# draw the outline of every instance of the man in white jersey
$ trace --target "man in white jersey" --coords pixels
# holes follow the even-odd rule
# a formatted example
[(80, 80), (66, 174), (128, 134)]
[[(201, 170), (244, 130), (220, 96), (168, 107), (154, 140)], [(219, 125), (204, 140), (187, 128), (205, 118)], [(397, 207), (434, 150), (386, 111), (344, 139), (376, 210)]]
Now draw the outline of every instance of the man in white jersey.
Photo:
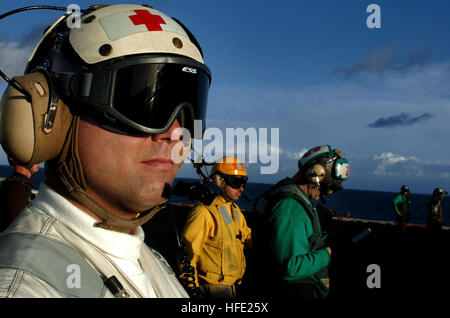
[(189, 30), (177, 20), (147, 6), (125, 5), (101, 6), (84, 9), (79, 26), (74, 26), (72, 16), (66, 14), (48, 28), (30, 58), (24, 76), (15, 77), (4, 94), (0, 106), (0, 140), (5, 152), (21, 164), (30, 166), (37, 162), (46, 162), (46, 178), (33, 202), (24, 209), (16, 220), (0, 237), (0, 297), (188, 297), (168, 264), (160, 254), (144, 244), (144, 235), (141, 225), (164, 207), (170, 193), (170, 186), (190, 147), (190, 142), (180, 128), (188, 129), (192, 136), (194, 120), (204, 120), (211, 75), (203, 60), (201, 48)]

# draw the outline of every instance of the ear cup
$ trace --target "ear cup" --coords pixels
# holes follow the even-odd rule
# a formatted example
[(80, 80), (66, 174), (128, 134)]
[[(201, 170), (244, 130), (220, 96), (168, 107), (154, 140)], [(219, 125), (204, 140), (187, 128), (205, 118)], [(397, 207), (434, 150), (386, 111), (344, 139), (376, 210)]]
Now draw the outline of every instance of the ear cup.
[(11, 86), (7, 88), (0, 102), (0, 143), (7, 154), (23, 165), (31, 165), (52, 159), (58, 155), (62, 147), (71, 123), (73, 117), (68, 107), (60, 100), (58, 100), (55, 116), (52, 121), (53, 125), (51, 129), (43, 128), (49, 108), (51, 93), (50, 95), (49, 87), (46, 76), (38, 71), (14, 78), (31, 96), (31, 103), (26, 99), (24, 95)]
[(9, 86), (3, 95), (0, 104), (0, 141), (5, 152), (18, 164), (24, 165), (30, 161), (32, 157), (34, 149), (34, 132), (33, 113), (31, 104), (26, 100), (24, 95), (11, 86)]
[(308, 183), (320, 183), (324, 180), (325, 176), (325, 170), (323, 166), (319, 164), (315, 164), (309, 168), (308, 169), (306, 172), (306, 176)]
[(223, 189), (225, 185), (225, 180), (220, 175), (216, 174), (213, 177), (214, 184), (221, 189)]

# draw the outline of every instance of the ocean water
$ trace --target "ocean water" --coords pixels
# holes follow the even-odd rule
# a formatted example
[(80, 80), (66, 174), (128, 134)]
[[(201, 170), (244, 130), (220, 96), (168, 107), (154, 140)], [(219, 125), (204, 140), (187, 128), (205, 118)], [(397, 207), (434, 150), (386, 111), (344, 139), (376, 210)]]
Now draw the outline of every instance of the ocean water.
[[(350, 212), (351, 216), (355, 218), (385, 221), (395, 221), (392, 205), (392, 201), (396, 193), (392, 192), (369, 191), (348, 189), (345, 189), (326, 198), (326, 207), (335, 211), (336, 216), (344, 216), (345, 212)], [(410, 223), (422, 224), (426, 224), (426, 219), (428, 214), (427, 203), (431, 195), (417, 194), (412, 193), (409, 197), (411, 201), (411, 214)], [(242, 197), (236, 202), (241, 209), (251, 209), (256, 198), (272, 186), (272, 184), (254, 183), (248, 183), (245, 189), (244, 193), (247, 199)], [(444, 225), (450, 226), (450, 196), (443, 201), (444, 219)], [(41, 169), (32, 177), (36, 190), (43, 179), (44, 175), (43, 169)], [(0, 176), (10, 176), (13, 170), (11, 166), (0, 166)], [(172, 196), (171, 201), (182, 203), (195, 203), (182, 197)], [(182, 178), (176, 178), (173, 184), (174, 185), (180, 180), (187, 182), (193, 182), (198, 180)]]
[[(325, 206), (330, 209), (334, 210), (336, 216), (344, 216), (345, 212), (350, 212), (351, 216), (355, 218), (384, 221), (395, 221), (392, 205), (392, 201), (397, 193), (392, 192), (369, 191), (344, 189), (326, 198)], [(411, 212), (410, 223), (425, 224), (428, 214), (427, 203), (431, 195), (417, 194), (411, 193), (409, 197), (411, 201)], [(256, 198), (274, 185), (273, 184), (253, 183), (248, 183), (243, 193), (251, 200), (248, 200), (242, 197), (236, 202), (241, 209), (251, 209)], [(444, 200), (442, 207), (444, 211), (444, 225), (450, 226), (450, 196)], [(171, 201), (178, 202), (189, 203), (188, 199), (173, 196)], [(181, 179), (187, 182), (197, 180)], [(175, 180), (174, 185), (176, 184), (177, 180)]]

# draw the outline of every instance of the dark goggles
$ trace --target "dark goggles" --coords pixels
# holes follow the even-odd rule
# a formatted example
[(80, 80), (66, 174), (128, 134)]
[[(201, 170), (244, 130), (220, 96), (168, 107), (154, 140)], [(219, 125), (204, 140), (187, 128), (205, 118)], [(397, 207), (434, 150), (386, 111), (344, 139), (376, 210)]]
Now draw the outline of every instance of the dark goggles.
[(247, 176), (233, 175), (226, 175), (222, 174), (220, 175), (224, 178), (225, 184), (233, 188), (234, 189), (240, 189), (241, 187), (245, 188), (248, 178)]
[[(194, 138), (194, 120), (202, 120), (202, 133), (204, 130), (207, 105), (207, 97), (211, 79), (210, 71), (205, 65), (189, 58), (178, 56), (151, 56), (147, 55), (116, 59), (92, 66), (86, 71), (74, 75), (71, 81), (71, 95), (85, 104), (93, 107), (108, 119), (108, 123), (105, 128), (120, 132), (129, 133), (129, 129), (142, 134), (160, 134), (168, 131), (177, 118), (183, 128), (187, 128)], [(119, 128), (124, 126), (128, 129)]]

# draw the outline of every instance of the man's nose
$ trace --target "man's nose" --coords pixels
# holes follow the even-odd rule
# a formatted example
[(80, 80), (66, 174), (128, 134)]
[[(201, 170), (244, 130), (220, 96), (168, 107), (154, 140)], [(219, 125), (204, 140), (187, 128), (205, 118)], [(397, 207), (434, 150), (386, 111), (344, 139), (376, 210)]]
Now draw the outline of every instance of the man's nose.
[[(181, 140), (182, 138), (182, 134), (175, 131), (176, 129), (181, 128), (180, 124), (179, 124), (178, 120), (175, 120), (169, 130), (165, 132), (166, 133), (152, 135), (152, 140), (155, 142), (171, 142), (172, 140), (177, 141)], [(173, 133), (176, 138), (172, 139), (172, 138)]]

